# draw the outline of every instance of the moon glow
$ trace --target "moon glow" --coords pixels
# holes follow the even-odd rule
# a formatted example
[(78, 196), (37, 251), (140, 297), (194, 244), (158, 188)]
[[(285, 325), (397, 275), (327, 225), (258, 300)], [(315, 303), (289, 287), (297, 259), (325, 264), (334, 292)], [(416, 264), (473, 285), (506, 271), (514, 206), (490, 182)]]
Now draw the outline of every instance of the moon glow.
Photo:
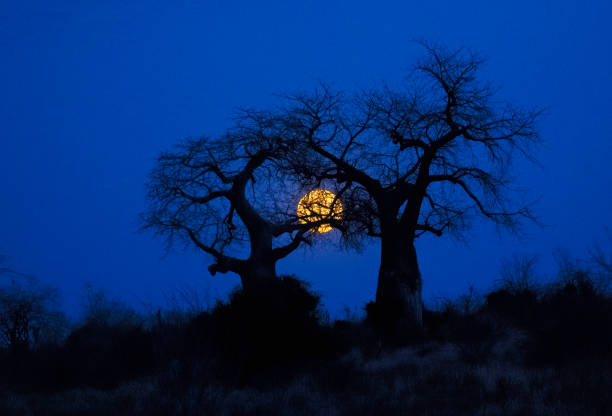
[[(322, 189), (316, 189), (302, 196), (297, 207), (297, 214), (301, 223), (306, 223), (317, 222), (331, 217), (331, 219), (338, 220), (342, 218), (342, 206), (341, 201), (337, 198), (335, 194), (328, 190)], [(319, 233), (327, 233), (334, 228), (329, 224), (321, 224), (312, 228), (312, 231)]]

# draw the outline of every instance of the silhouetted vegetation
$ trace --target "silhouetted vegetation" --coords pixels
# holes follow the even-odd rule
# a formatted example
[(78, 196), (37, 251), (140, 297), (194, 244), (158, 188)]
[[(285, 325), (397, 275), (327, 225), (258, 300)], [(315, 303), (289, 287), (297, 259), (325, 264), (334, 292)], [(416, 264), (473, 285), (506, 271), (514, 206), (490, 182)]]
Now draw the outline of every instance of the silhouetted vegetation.
[(423, 310), (423, 327), (399, 334), (375, 303), (366, 304), (364, 318), (328, 321), (317, 296), (301, 280), (288, 276), (270, 280), (270, 284), (251, 291), (234, 290), (228, 300), (196, 313), (192, 308), (179, 319), (175, 312), (160, 309), (147, 316), (135, 312), (124, 304), (89, 286), (85, 294), (83, 319), (64, 338), (42, 344), (31, 344), (17, 353), (6, 345), (0, 352), (0, 413), (8, 415), (29, 414), (67, 415), (96, 414), (269, 414), (273, 415), (354, 414), (610, 414), (612, 403), (606, 392), (612, 387), (612, 296), (604, 287), (605, 267), (587, 268), (571, 262), (562, 263), (558, 278), (547, 284), (533, 275), (533, 258), (516, 259), (505, 265), (498, 285), (484, 295), (471, 289), (466, 294)]
[(352, 245), (366, 237), (380, 240), (381, 255), (376, 296), (377, 308), (376, 315), (393, 313), (399, 331), (422, 324), (421, 278), (414, 241), (423, 234), (461, 236), (474, 216), (480, 216), (500, 226), (514, 229), (525, 218), (533, 219), (529, 203), (523, 203), (511, 189), (510, 166), (518, 156), (533, 159), (532, 147), (540, 141), (536, 126), (541, 112), (536, 109), (522, 109), (511, 103), (502, 102), (489, 82), (483, 80), (481, 70), (484, 60), (468, 49), (451, 50), (425, 42), (423, 56), (414, 66), (401, 87), (385, 87), (353, 93), (337, 92), (326, 86), (313, 92), (293, 94), (280, 116), (288, 126), (289, 135), (299, 143), (300, 152), (289, 153), (287, 158), (294, 173), (310, 186), (342, 186), (342, 203), (348, 210), (342, 225), (344, 241)]
[[(234, 272), (240, 276), (243, 288), (248, 289), (270, 284), (268, 280), (276, 278), (276, 263), (297, 249), (301, 243), (312, 244), (313, 233), (308, 233), (311, 228), (329, 222), (327, 216), (308, 216), (307, 221), (296, 213), (297, 200), (303, 193), (296, 195), (298, 183), (283, 172), (282, 164), (288, 153), (296, 152), (296, 144), (282, 119), (264, 112), (249, 110), (236, 114), (234, 126), (218, 139), (203, 138), (186, 140), (170, 152), (164, 152), (158, 158), (147, 185), (148, 210), (142, 214), (142, 226), (166, 238), (169, 245), (178, 240), (193, 245), (215, 260), (208, 268), (210, 274)], [(247, 244), (250, 250), (249, 256), (245, 259), (239, 248)], [(316, 206), (316, 200), (309, 203)]]
[(0, 274), (9, 275), (10, 279), (0, 281), (0, 346), (6, 346), (13, 354), (20, 354), (25, 352), (30, 348), (54, 342), (61, 338), (64, 330), (65, 318), (57, 303), (57, 290), (51, 286), (43, 285), (31, 276), (13, 272), (6, 268), (4, 271), (0, 270)]
[(282, 373), (291, 374), (309, 360), (329, 358), (336, 352), (328, 329), (321, 325), (318, 306), (320, 297), (309, 292), (302, 282), (286, 275), (252, 291), (235, 290), (230, 296), (228, 303), (218, 303), (211, 311), (203, 312), (190, 321), (186, 327), (187, 345), (191, 348), (190, 353), (197, 357), (206, 354), (217, 357), (223, 365), (223, 378), (232, 377), (231, 381), (246, 382), (253, 377), (273, 371), (278, 377)]
[[(233, 272), (239, 275), (246, 290), (276, 276), (276, 263), (304, 243), (312, 245), (318, 224), (339, 229), (346, 246), (358, 246), (365, 238), (379, 239), (381, 254), (375, 306), (370, 311), (371, 319), (383, 319), (388, 331), (403, 332), (422, 325), (421, 276), (414, 242), (421, 235), (463, 234), (473, 216), (482, 216), (500, 226), (515, 229), (523, 218), (533, 219), (529, 203), (520, 202), (511, 190), (511, 163), (520, 156), (532, 160), (531, 148), (540, 141), (537, 126), (540, 110), (522, 109), (497, 97), (496, 89), (480, 77), (483, 59), (468, 49), (453, 50), (423, 42), (424, 53), (400, 88), (385, 87), (354, 93), (337, 92), (324, 85), (312, 92), (289, 95), (275, 110), (248, 109), (236, 114), (234, 125), (218, 138), (189, 139), (159, 156), (148, 183), (148, 209), (143, 215), (143, 227), (167, 238), (168, 243), (182, 240), (213, 257), (210, 274)], [(296, 214), (297, 201), (304, 195), (320, 187), (332, 189), (334, 207), (342, 207), (335, 216), (331, 206), (318, 206), (327, 214), (315, 216), (316, 200), (301, 214)], [(241, 244), (249, 247), (249, 257), (237, 249)]]
[[(24, 283), (6, 279), (0, 289), (0, 414), (258, 415), (551, 414), (612, 414), (612, 402), (607, 393), (612, 387), (612, 261), (601, 247), (593, 246), (589, 264), (560, 256), (558, 278), (548, 284), (534, 274), (536, 258), (516, 257), (504, 265), (496, 287), (481, 295), (472, 286), (466, 294), (428, 308), (423, 305), (415, 239), (424, 234), (462, 234), (474, 214), (513, 229), (521, 218), (533, 219), (529, 205), (510, 197), (510, 164), (516, 155), (530, 157), (528, 149), (540, 139), (536, 128), (538, 110), (522, 110), (498, 101), (493, 88), (478, 78), (482, 59), (467, 50), (452, 51), (424, 43), (425, 55), (411, 74), (406, 90), (381, 89), (348, 96), (324, 87), (311, 93), (288, 96), (285, 106), (269, 112), (246, 110), (236, 116), (234, 125), (218, 138), (189, 139), (159, 156), (148, 183), (148, 208), (142, 216), (142, 226), (166, 238), (169, 245), (178, 241), (211, 255), (210, 274), (235, 272), (242, 281), (226, 300), (201, 308), (199, 302), (141, 313), (93, 286), (85, 288), (82, 319), (70, 326), (56, 306), (56, 290), (2, 267), (0, 274), (19, 275)], [(315, 231), (321, 224), (339, 229), (345, 246), (358, 246), (364, 238), (379, 238), (382, 247), (376, 301), (364, 305), (364, 317), (330, 321), (316, 293), (294, 276), (277, 276), (276, 263), (303, 244), (317, 241)], [(296, 212), (297, 198), (320, 186), (333, 189), (333, 202), (312, 201), (305, 214)], [(333, 209), (342, 200), (342, 212)]]

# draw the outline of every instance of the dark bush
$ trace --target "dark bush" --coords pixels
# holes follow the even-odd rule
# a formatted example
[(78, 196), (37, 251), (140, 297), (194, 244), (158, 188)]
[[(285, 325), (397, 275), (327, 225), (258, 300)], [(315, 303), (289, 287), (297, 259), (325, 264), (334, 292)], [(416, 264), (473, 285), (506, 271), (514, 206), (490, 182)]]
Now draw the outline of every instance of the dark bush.
[[(213, 337), (215, 334), (213, 324), (211, 317), (211, 313), (207, 312), (201, 312), (191, 319), (187, 324), (183, 332), (183, 353), (192, 356), (200, 356), (211, 353), (211, 349), (214, 343)], [(217, 308), (220, 307), (218, 303)]]
[(152, 338), (150, 332), (146, 331), (139, 327), (125, 326), (115, 326), (92, 324), (88, 324), (72, 332), (68, 338), (64, 350), (66, 355), (65, 370), (66, 382), (70, 384), (83, 385), (102, 388), (109, 388), (115, 386), (118, 382), (139, 376), (152, 368), (154, 364)]
[(414, 322), (408, 321), (402, 318), (403, 312), (401, 303), (387, 302), (383, 303), (375, 302), (369, 302), (366, 306), (366, 316), (365, 323), (371, 327), (374, 332), (385, 346), (393, 347), (415, 343), (423, 340), (424, 333), (422, 328)]
[(523, 324), (532, 319), (538, 300), (537, 294), (533, 290), (527, 289), (523, 289), (515, 291), (511, 291), (507, 289), (499, 289), (489, 293), (486, 297), (485, 309), (494, 313), (499, 317), (517, 323)]
[(83, 386), (106, 389), (113, 388), (119, 383), (151, 372), (154, 367), (151, 333), (138, 327), (101, 326), (94, 324), (88, 324), (73, 331), (63, 345), (46, 345), (19, 355), (4, 353), (0, 354), (0, 385), (4, 383), (11, 391), (36, 392), (51, 392)]
[(527, 361), (535, 365), (560, 365), (573, 360), (596, 357), (608, 354), (612, 348), (612, 300), (604, 294), (598, 292), (587, 275), (582, 274), (549, 291), (544, 297), (530, 325), (532, 337), (527, 350)]
[(431, 310), (427, 308), (424, 308), (423, 313), (423, 325), (428, 337), (441, 341), (446, 341), (452, 338), (452, 334), (455, 323), (462, 318), (460, 314), (454, 307), (447, 307), (442, 310)]
[(218, 303), (210, 314), (201, 314), (190, 323), (187, 332), (191, 338), (192, 345), (197, 345), (220, 356), (227, 367), (238, 371), (238, 376), (242, 378), (263, 372), (281, 369), (307, 360), (328, 357), (336, 351), (329, 329), (321, 327), (319, 320), (319, 297), (309, 291), (304, 283), (295, 278), (286, 276), (249, 291), (236, 290), (230, 296), (229, 303)]
[(364, 321), (336, 320), (331, 328), (327, 328), (333, 343), (333, 350), (338, 353), (345, 353), (352, 349), (358, 350), (366, 356), (370, 357), (379, 353), (381, 348), (380, 337), (371, 325)]

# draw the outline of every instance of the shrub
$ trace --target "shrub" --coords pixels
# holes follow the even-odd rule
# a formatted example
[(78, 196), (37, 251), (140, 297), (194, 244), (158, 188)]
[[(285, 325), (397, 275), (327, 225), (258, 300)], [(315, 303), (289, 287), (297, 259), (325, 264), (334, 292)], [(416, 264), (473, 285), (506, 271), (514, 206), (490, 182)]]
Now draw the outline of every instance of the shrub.
[(311, 359), (321, 358), (334, 353), (333, 343), (328, 332), (319, 324), (319, 296), (310, 292), (304, 283), (293, 277), (284, 276), (265, 285), (248, 291), (236, 290), (230, 296), (229, 303), (218, 303), (210, 314), (201, 314), (192, 321), (188, 328), (188, 334), (193, 337), (193, 344), (204, 347), (205, 352), (209, 346), (226, 364), (227, 368), (237, 370), (237, 376), (243, 379), (270, 370), (277, 370)]
[(64, 347), (65, 359), (65, 383), (71, 385), (81, 385), (104, 388), (114, 387), (118, 382), (136, 377), (145, 373), (153, 367), (153, 350), (151, 333), (137, 326), (103, 325), (91, 323), (77, 329), (70, 334)]
[(8, 283), (0, 282), (0, 348), (4, 346), (15, 354), (22, 354), (31, 348), (50, 343), (57, 343), (62, 341), (65, 334), (66, 319), (64, 314), (59, 309), (57, 288), (42, 284), (36, 279), (30, 276), (19, 274), (15, 274)]
[(371, 327), (374, 332), (385, 346), (393, 347), (421, 341), (424, 334), (422, 328), (414, 323), (403, 319), (403, 305), (399, 302), (387, 302), (383, 303), (375, 302), (369, 302), (366, 306), (366, 316), (365, 323)]
[(530, 364), (543, 365), (559, 365), (572, 360), (596, 357), (608, 354), (612, 346), (612, 300), (597, 290), (589, 275), (585, 272), (577, 272), (570, 278), (565, 278), (560, 285), (554, 286), (545, 294), (534, 318), (530, 325), (533, 336), (527, 351), (527, 357)]
[(534, 317), (533, 316), (538, 300), (537, 294), (533, 291), (529, 289), (522, 289), (514, 291), (506, 289), (499, 289), (489, 293), (486, 297), (486, 301), (485, 308), (500, 317), (513, 322), (524, 324)]

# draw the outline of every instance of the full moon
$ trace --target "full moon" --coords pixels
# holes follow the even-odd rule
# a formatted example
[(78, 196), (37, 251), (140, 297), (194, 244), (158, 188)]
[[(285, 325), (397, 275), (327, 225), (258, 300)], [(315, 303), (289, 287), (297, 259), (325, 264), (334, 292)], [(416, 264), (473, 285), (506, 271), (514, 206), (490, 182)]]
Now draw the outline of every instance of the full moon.
[[(342, 204), (335, 194), (328, 190), (320, 189), (316, 189), (302, 196), (297, 207), (297, 213), (301, 223), (317, 222), (323, 220), (331, 215), (332, 219), (337, 220), (342, 219)], [(319, 233), (327, 233), (334, 228), (328, 224), (322, 224), (313, 228), (313, 231)]]

